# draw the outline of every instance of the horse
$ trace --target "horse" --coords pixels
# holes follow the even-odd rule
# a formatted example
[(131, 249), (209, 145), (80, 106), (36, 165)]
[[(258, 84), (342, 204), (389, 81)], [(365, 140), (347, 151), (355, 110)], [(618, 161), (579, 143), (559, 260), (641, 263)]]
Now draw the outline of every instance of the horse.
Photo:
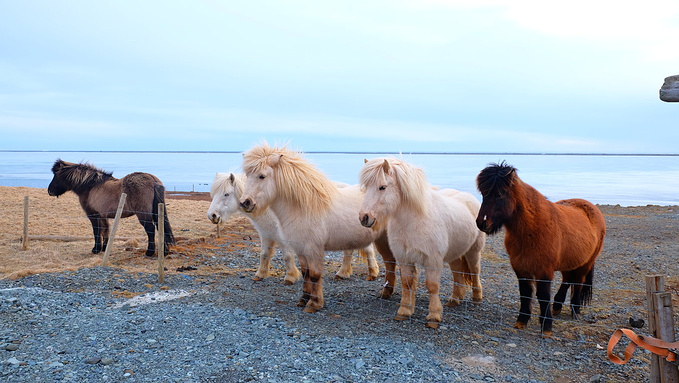
[(511, 265), (518, 279), (520, 296), (520, 311), (514, 327), (518, 329), (525, 328), (530, 318), (534, 284), (540, 308), (540, 320), (542, 336), (549, 339), (553, 334), (553, 317), (550, 309), (551, 295), (551, 285), (556, 270), (562, 273), (562, 283), (554, 297), (553, 310), (555, 316), (560, 314), (568, 289), (571, 288), (571, 315), (576, 320), (581, 312), (580, 307), (591, 302), (593, 283), (593, 272), (595, 261), (602, 249), (606, 230), (604, 216), (596, 206), (583, 199), (565, 199), (553, 203), (534, 188), (520, 179), (515, 168), (503, 161), (498, 164), (491, 164), (481, 171), (476, 178), (477, 187), (483, 197), (482, 205), (476, 220), (478, 228), (488, 234), (496, 234), (503, 226), (505, 230), (505, 245)]
[(448, 264), (453, 274), (454, 281), (453, 292), (446, 306), (456, 307), (465, 296), (466, 286), (472, 286), (472, 298), (475, 303), (482, 302), (482, 286), (480, 281), (481, 263), (481, 253), (485, 245), (486, 235), (476, 228), (475, 219), (480, 206), (479, 201), (471, 194), (451, 189), (437, 189), (428, 184), (424, 171), (404, 161), (392, 157), (367, 160), (360, 172), (360, 184), (365, 193), (358, 218), (363, 226), (378, 231), (386, 228), (389, 244), (401, 272), (402, 297), (395, 319), (401, 321), (410, 318), (414, 312), (417, 283), (417, 266), (424, 266), (426, 286), (429, 294), (429, 308), (426, 327), (437, 328), (442, 320), (442, 307), (439, 293), (441, 274), (444, 263)]
[[(239, 211), (239, 200), (245, 186), (245, 174), (217, 173), (212, 184), (210, 193), (212, 201), (207, 213), (208, 219), (215, 224), (226, 221), (234, 214)], [(261, 241), (260, 263), (253, 279), (258, 282), (270, 276), (270, 262), (274, 253), (276, 244), (280, 245), (284, 243), (279, 230), (279, 220), (271, 210), (268, 210), (258, 216), (247, 215), (258, 233)], [(286, 270), (284, 285), (292, 285), (301, 275), (295, 264), (294, 254), (289, 248), (281, 247)], [(367, 259), (368, 265), (368, 280), (374, 280), (380, 272), (376, 261), (374, 247), (372, 244), (364, 249), (359, 249), (359, 254)], [(352, 250), (345, 250), (342, 265), (336, 275), (337, 279), (349, 278), (352, 273)]]
[[(127, 175), (120, 179), (113, 177), (112, 173), (101, 170), (87, 163), (72, 163), (57, 159), (51, 169), (54, 176), (48, 187), (48, 195), (58, 197), (69, 191), (73, 191), (78, 197), (82, 208), (91, 222), (94, 236), (94, 246), (91, 253), (97, 254), (107, 249), (109, 230), (108, 218), (115, 217), (121, 194), (126, 192), (127, 198), (121, 214), (123, 218), (136, 215), (148, 236), (148, 244), (145, 256), (153, 256), (156, 251), (155, 238), (155, 229), (158, 224), (158, 203), (164, 203), (165, 197), (165, 189), (161, 181), (155, 176), (149, 173), (135, 172)], [(164, 254), (168, 253), (170, 245), (174, 245), (175, 241), (167, 214), (164, 214), (164, 223), (165, 239)]]
[(278, 218), (285, 245), (291, 248), (298, 256), (304, 280), (298, 306), (303, 307), (305, 312), (312, 313), (324, 307), (324, 301), (322, 283), (325, 251), (342, 250), (365, 247), (374, 242), (385, 263), (385, 284), (378, 296), (387, 300), (393, 292), (395, 281), (395, 262), (389, 249), (386, 234), (363, 227), (355, 218), (358, 213), (363, 195), (358, 185), (339, 188), (301, 154), (286, 147), (273, 147), (263, 143), (253, 147), (244, 153), (242, 166), (246, 176), (246, 185), (240, 200), (240, 205), (243, 211), (255, 217), (271, 209)]

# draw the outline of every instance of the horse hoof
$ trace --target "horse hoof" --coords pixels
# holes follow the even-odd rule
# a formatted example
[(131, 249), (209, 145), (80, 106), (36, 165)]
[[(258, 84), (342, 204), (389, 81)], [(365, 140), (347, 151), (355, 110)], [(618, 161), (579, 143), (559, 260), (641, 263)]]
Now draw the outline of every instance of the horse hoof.
[(97, 254), (101, 252), (101, 250), (99, 249), (92, 249), (92, 253), (95, 254)]
[(526, 327), (526, 323), (520, 322), (517, 321), (514, 325), (514, 328), (517, 329), (524, 329)]
[(393, 293), (393, 289), (383, 288), (378, 295), (378, 298), (380, 299), (389, 300)]
[(292, 285), (295, 283), (292, 281), (288, 280), (284, 280), (283, 285), (288, 286)]
[(349, 278), (347, 276), (343, 276), (338, 274), (337, 273), (334, 277), (335, 280), (344, 280)]
[(252, 280), (255, 281), (261, 281), (264, 279), (260, 277), (259, 277), (255, 275), (255, 276), (252, 277)]
[(298, 300), (297, 306), (300, 307), (306, 307), (307, 301), (301, 300), (299, 302)]
[(303, 311), (306, 313), (314, 313), (318, 311), (318, 308), (311, 306), (307, 305), (304, 309)]
[(439, 322), (431, 321), (430, 321), (426, 323), (426, 327), (428, 328), (437, 329), (439, 326)]
[(543, 339), (552, 339), (553, 337), (553, 331), (544, 331), (541, 336), (542, 336)]
[(376, 277), (374, 276), (368, 276), (366, 279), (366, 281), (372, 281), (376, 280)]
[(405, 321), (409, 319), (409, 317), (407, 316), (400, 315), (396, 315), (394, 318), (394, 320), (399, 321)]
[(446, 308), (447, 307), (455, 307), (459, 306), (460, 302), (455, 300), (451, 300), (445, 303)]
[(560, 315), (562, 310), (560, 309), (554, 309), (553, 307), (552, 312), (552, 316), (555, 317)]
[(482, 298), (472, 298), (472, 300), (473, 304), (478, 305), (480, 305), (482, 302)]

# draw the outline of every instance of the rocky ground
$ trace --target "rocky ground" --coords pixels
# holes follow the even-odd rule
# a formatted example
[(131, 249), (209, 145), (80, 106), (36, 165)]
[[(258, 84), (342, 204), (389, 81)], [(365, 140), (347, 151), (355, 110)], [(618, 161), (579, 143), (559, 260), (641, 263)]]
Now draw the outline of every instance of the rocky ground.
[[(605, 246), (596, 267), (594, 298), (580, 322), (571, 320), (567, 308), (555, 323), (555, 339), (541, 339), (535, 318), (524, 331), (512, 329), (518, 310), (518, 288), (502, 243), (502, 234), (488, 239), (483, 262), (484, 301), (478, 306), (468, 302), (457, 308), (444, 308), (444, 323), (435, 331), (424, 327), (427, 299), (421, 284), (415, 316), (406, 322), (393, 321), (400, 293), (386, 301), (375, 298), (383, 281), (366, 281), (367, 265), (355, 263), (354, 276), (345, 280), (332, 279), (341, 261), (340, 253), (328, 253), (324, 288), (327, 307), (313, 315), (304, 313), (296, 306), (302, 284), (283, 286), (280, 256), (274, 257), (274, 276), (258, 283), (251, 279), (258, 261), (257, 236), (243, 219), (221, 228), (220, 235), (191, 228), (191, 219), (177, 219), (176, 232), (185, 235), (169, 259), (164, 283), (158, 283), (155, 260), (143, 257), (143, 249), (132, 246), (114, 253), (110, 267), (90, 265), (63, 271), (15, 274), (6, 264), (23, 256), (15, 237), (0, 243), (4, 279), (0, 279), (0, 380), (11, 382), (37, 381), (224, 382), (238, 381), (387, 382), (395, 381), (532, 382), (648, 381), (649, 354), (637, 349), (631, 362), (621, 366), (609, 362), (604, 348), (616, 328), (629, 327), (629, 318), (646, 318), (644, 276), (657, 273), (666, 276), (667, 290), (675, 293), (679, 285), (678, 254), (679, 207), (635, 207), (601, 206), (609, 226)], [(75, 254), (82, 262), (91, 247), (89, 240), (74, 243), (41, 245), (44, 251)], [(201, 195), (194, 216), (199, 226), (209, 203)], [(173, 199), (168, 202), (171, 219), (183, 200)], [(450, 273), (444, 273), (443, 296), (450, 294)], [(647, 324), (636, 332), (648, 334)]]

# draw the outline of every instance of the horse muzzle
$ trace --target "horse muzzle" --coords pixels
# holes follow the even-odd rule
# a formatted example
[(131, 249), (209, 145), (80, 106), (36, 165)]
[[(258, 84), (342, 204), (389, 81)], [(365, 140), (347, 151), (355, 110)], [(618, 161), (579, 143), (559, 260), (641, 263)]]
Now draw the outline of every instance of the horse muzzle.
[(214, 224), (218, 224), (222, 222), (221, 216), (216, 215), (218, 214), (213, 213), (212, 214), (208, 214), (208, 217), (210, 221)]
[(239, 203), (240, 207), (243, 211), (247, 213), (251, 213), (255, 210), (256, 204), (249, 198), (247, 198)]
[(368, 214), (363, 214), (359, 216), (359, 219), (361, 223), (361, 225), (367, 228), (371, 228), (375, 225), (376, 219), (372, 216)]

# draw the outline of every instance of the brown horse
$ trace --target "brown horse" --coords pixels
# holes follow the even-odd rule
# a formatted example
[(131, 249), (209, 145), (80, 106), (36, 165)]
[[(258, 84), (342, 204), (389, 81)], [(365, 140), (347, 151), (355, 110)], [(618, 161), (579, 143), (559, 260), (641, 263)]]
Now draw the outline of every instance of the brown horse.
[(554, 299), (554, 315), (559, 315), (568, 291), (571, 287), (571, 310), (573, 318), (578, 318), (581, 306), (589, 303), (592, 295), (593, 269), (595, 261), (602, 249), (606, 229), (603, 215), (595, 205), (583, 199), (569, 199), (551, 203), (542, 194), (519, 178), (515, 168), (503, 162), (499, 164), (492, 164), (481, 171), (476, 180), (477, 186), (483, 197), (482, 205), (476, 220), (479, 229), (491, 235), (506, 227), (505, 244), (510, 262), (518, 278), (520, 297), (520, 312), (514, 327), (520, 329), (524, 328), (530, 318), (533, 284), (537, 285), (536, 295), (540, 306), (540, 319), (543, 337), (551, 337), (553, 321), (549, 305), (551, 298), (551, 285), (555, 271), (562, 271), (563, 281)]
[[(95, 243), (92, 252), (96, 254), (106, 249), (109, 232), (108, 218), (114, 218), (121, 194), (126, 192), (127, 198), (121, 217), (128, 217), (136, 214), (148, 237), (148, 244), (146, 256), (153, 256), (155, 252), (155, 228), (158, 223), (158, 203), (164, 203), (164, 195), (165, 189), (161, 181), (152, 174), (138, 172), (132, 173), (120, 179), (113, 177), (111, 173), (103, 171), (87, 163), (72, 163), (57, 159), (52, 168), (54, 176), (48, 188), (49, 195), (58, 197), (68, 191), (72, 191), (78, 196), (81, 205), (92, 225)], [(167, 254), (169, 245), (173, 245), (175, 242), (167, 215), (164, 216), (165, 244), (164, 253)]]

